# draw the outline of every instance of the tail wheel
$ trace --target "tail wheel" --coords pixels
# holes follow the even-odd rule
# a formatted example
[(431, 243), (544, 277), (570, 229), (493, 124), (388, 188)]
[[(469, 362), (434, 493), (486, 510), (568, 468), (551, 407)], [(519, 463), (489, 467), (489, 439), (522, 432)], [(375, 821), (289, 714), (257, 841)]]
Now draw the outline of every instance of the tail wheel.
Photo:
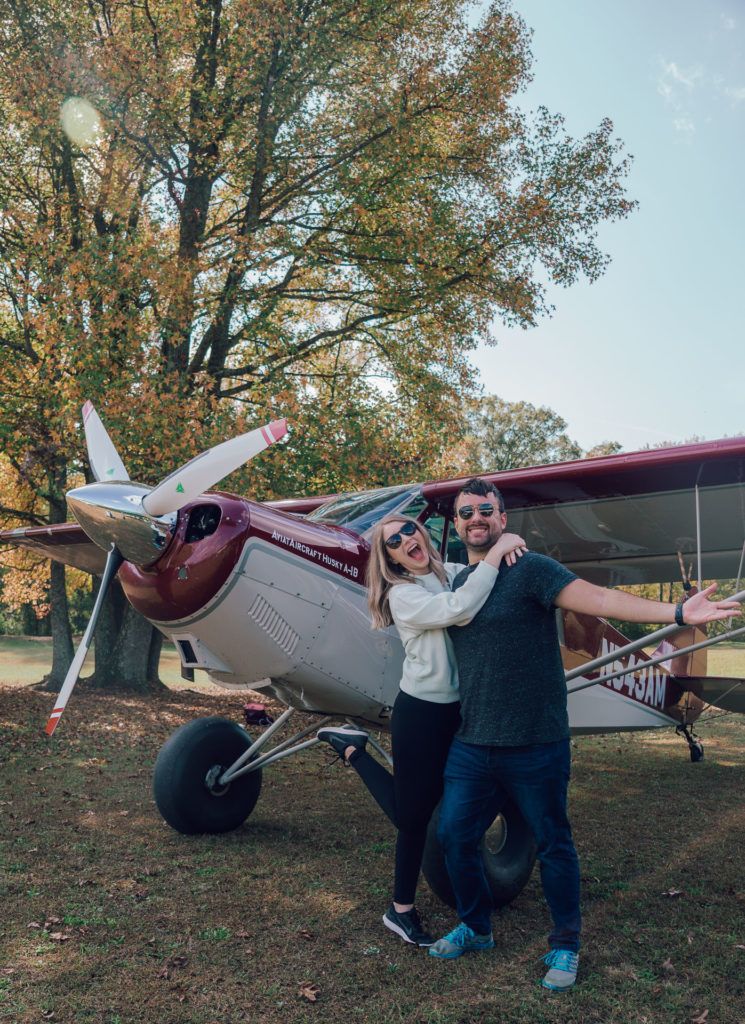
[(168, 824), (177, 831), (186, 834), (227, 832), (239, 827), (251, 813), (259, 797), (261, 786), (261, 770), (246, 774), (221, 787), (217, 781), (224, 771), (246, 751), (252, 742), (246, 731), (234, 722), (217, 717), (195, 719), (176, 730), (161, 748), (154, 768), (153, 791), (158, 809)]
[[(515, 899), (525, 886), (531, 874), (536, 858), (536, 844), (531, 830), (514, 803), (508, 802), (487, 831), (480, 846), (485, 874), (490, 887), (495, 908), (505, 906)], [(455, 907), (455, 897), (446, 866), (444, 855), (437, 836), (439, 806), (430, 821), (423, 861), (423, 872), (432, 891), (447, 905)]]

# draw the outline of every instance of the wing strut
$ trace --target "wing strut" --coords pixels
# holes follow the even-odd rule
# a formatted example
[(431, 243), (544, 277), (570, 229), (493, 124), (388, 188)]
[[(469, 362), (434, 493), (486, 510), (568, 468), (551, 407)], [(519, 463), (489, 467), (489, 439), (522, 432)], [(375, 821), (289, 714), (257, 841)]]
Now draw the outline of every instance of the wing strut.
[[(739, 587), (742, 576), (743, 564), (745, 557), (745, 539), (742, 546), (737, 578), (736, 587)], [(729, 620), (730, 626), (732, 622), (732, 619)]]
[[(646, 669), (678, 657), (722, 642), (745, 634), (745, 627), (738, 627), (737, 629), (712, 637), (680, 649), (676, 649), (637, 664), (634, 669)], [(571, 694), (598, 684), (607, 682), (634, 671), (630, 666), (626, 666), (610, 674), (603, 675), (597, 679), (585, 680), (567, 687), (567, 692)], [(624, 652), (628, 652), (628, 646), (614, 651), (609, 656), (602, 659), (596, 659), (604, 664), (615, 661), (624, 656)], [(581, 667), (583, 672), (587, 672), (587, 665)]]
[(695, 484), (695, 501), (696, 523), (697, 549), (697, 583), (699, 592), (703, 589), (702, 576), (702, 560), (701, 537), (700, 502), (699, 485)]

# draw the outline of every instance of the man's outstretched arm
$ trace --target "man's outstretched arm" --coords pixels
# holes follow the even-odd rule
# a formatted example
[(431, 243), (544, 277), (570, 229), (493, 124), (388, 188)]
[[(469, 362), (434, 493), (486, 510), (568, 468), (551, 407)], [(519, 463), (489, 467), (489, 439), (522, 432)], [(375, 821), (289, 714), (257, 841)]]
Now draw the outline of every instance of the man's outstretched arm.
[[(644, 623), (674, 623), (676, 605), (668, 603), (649, 600), (618, 590), (613, 590), (597, 586), (577, 578), (561, 590), (555, 599), (555, 604), (562, 609), (608, 618)], [(738, 602), (709, 600), (718, 585), (714, 584), (689, 599), (682, 606), (684, 624), (697, 625), (726, 618), (742, 613), (742, 608)]]

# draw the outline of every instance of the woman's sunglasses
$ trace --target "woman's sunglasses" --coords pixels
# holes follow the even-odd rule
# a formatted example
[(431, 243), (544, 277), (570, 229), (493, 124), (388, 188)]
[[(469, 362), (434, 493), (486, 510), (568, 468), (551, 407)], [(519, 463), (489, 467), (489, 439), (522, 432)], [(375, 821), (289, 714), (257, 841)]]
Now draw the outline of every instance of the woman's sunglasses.
[(483, 502), (474, 507), (473, 505), (462, 505), (457, 511), (457, 515), (464, 520), (469, 520), (474, 514), (476, 508), (483, 517), (488, 518), (494, 514), (495, 510), (494, 504), (489, 502)]
[(388, 537), (385, 541), (385, 546), (392, 550), (397, 549), (401, 544), (404, 537), (412, 537), (417, 531), (417, 526), (412, 522), (405, 522), (400, 528), (400, 530)]

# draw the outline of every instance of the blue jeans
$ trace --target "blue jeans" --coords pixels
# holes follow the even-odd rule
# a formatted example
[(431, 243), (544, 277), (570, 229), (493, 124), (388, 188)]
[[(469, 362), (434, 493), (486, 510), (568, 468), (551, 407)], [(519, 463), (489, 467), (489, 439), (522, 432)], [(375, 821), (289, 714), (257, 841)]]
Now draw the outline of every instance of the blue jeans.
[(491, 931), (490, 916), (493, 908), (490, 891), (483, 869), (479, 846), (482, 837), (508, 798), (512, 799), (533, 831), (537, 844), (543, 890), (552, 915), (553, 929), (549, 937), (549, 947), (578, 951), (581, 922), (579, 902), (579, 866), (566, 808), (570, 766), (569, 740), (517, 747), (496, 747), (467, 744), (455, 739), (451, 746), (445, 770), (445, 788), (441, 806), (438, 833), (455, 893), (459, 917), (478, 934), (485, 934)]

